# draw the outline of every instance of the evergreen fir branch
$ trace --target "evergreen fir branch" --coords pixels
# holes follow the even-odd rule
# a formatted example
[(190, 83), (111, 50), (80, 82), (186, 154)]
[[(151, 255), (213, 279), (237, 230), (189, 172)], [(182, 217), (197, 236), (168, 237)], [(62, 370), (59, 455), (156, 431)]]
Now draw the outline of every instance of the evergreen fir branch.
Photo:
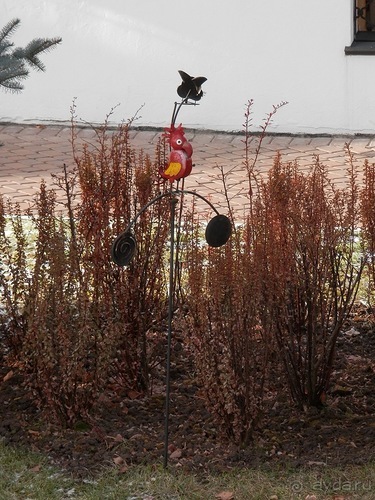
[(8, 75), (12, 75), (16, 77), (24, 75), (26, 77), (28, 73), (28, 69), (27, 68), (22, 60), (13, 59), (12, 57), (8, 56), (0, 56), (0, 78), (2, 74), (3, 75), (8, 77)]
[(13, 43), (6, 41), (0, 41), (0, 56), (2, 55), (6, 55), (9, 48), (13, 47), (14, 45)]
[(19, 59), (23, 59), (32, 67), (37, 70), (45, 71), (45, 66), (37, 56), (38, 54), (42, 53), (47, 52), (56, 45), (60, 43), (62, 39), (57, 37), (55, 38), (38, 38), (33, 40), (24, 48), (16, 48), (13, 52), (13, 56)]
[(0, 87), (16, 92), (23, 90), (23, 86), (21, 80), (25, 79), (30, 74), (26, 64), (37, 70), (44, 71), (45, 67), (38, 55), (48, 51), (62, 41), (61, 37), (49, 38), (35, 38), (24, 47), (13, 48), (14, 44), (9, 39), (18, 27), (20, 23), (20, 19), (14, 19), (6, 24), (4, 28), (0, 30)]
[(15, 92), (19, 92), (24, 88), (20, 81), (28, 77), (29, 72), (22, 61), (17, 61), (18, 64), (15, 64), (13, 60), (8, 67), (1, 66), (1, 60), (0, 63), (0, 86), (8, 90)]
[[(4, 26), (5, 27), (0, 30), (0, 42), (7, 42), (7, 39), (14, 34), (20, 23), (20, 19), (17, 18), (12, 20)], [(14, 44), (10, 44), (7, 46), (11, 46)]]
[(13, 78), (13, 77), (6, 80), (0, 82), (0, 86), (4, 88), (6, 90), (17, 93), (17, 92), (21, 92), (24, 88), (20, 81), (20, 77), (18, 76), (17, 78)]

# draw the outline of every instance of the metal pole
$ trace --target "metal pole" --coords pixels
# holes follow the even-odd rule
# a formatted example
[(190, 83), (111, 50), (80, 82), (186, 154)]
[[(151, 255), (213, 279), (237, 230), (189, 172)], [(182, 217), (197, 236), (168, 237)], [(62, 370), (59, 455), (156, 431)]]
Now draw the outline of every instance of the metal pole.
[(176, 197), (171, 194), (170, 205), (170, 261), (169, 284), (168, 326), (167, 343), (166, 381), (166, 392), (165, 415), (165, 431), (164, 454), (164, 463), (162, 467), (167, 468), (168, 464), (168, 454), (169, 432), (169, 421), (170, 399), (170, 366), (171, 350), (172, 328), (173, 311), (174, 277), (174, 243), (175, 221), (175, 210), (177, 202)]

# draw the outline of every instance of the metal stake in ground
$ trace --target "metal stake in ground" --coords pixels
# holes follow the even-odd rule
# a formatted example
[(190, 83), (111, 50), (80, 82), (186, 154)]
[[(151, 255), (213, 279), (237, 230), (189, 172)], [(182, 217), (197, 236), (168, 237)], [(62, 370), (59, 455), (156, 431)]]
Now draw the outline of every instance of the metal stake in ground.
[(174, 301), (174, 252), (175, 214), (177, 199), (175, 196), (171, 195), (170, 202), (170, 254), (169, 285), (168, 317), (167, 344), (166, 378), (166, 390), (165, 413), (164, 460), (163, 464), (164, 468), (167, 468), (168, 462), (169, 428), (170, 400), (170, 376), (171, 354), (172, 328)]

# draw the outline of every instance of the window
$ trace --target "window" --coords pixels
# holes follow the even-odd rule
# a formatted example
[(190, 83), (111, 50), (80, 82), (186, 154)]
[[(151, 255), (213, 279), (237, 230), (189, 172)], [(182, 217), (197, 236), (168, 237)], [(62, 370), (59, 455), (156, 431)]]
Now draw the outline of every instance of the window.
[(375, 41), (375, 0), (357, 0), (355, 7), (355, 36), (356, 40), (366, 40)]
[(351, 46), (345, 48), (345, 53), (349, 55), (354, 54), (364, 55), (367, 54), (375, 54), (375, 0), (354, 0), (354, 40)]

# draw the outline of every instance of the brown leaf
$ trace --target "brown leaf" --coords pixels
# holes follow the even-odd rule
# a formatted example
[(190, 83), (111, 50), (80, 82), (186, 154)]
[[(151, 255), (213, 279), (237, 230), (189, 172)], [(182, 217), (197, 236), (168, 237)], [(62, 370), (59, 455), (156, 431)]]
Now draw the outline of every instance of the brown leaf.
[(138, 398), (143, 394), (141, 393), (133, 390), (129, 390), (131, 391), (128, 391), (127, 396), (131, 399), (133, 400)]
[(98, 398), (98, 402), (103, 403), (108, 403), (110, 401), (109, 397), (105, 394), (100, 394), (100, 396)]
[(36, 472), (34, 473), (40, 472), (42, 466), (40, 465), (42, 464), (39, 464), (35, 466), (30, 469), (31, 472)]
[(125, 464), (125, 463), (124, 459), (120, 456), (115, 456), (114, 458), (113, 456), (113, 461), (115, 464), (116, 465), (121, 465)]
[(171, 459), (177, 459), (181, 458), (182, 454), (182, 451), (179, 449), (177, 449), (171, 453), (170, 456)]
[(129, 439), (130, 441), (134, 441), (141, 440), (143, 438), (143, 434), (139, 433), (132, 435)]
[(234, 493), (229, 491), (223, 491), (218, 494), (217, 494), (215, 498), (219, 500), (234, 500)]
[(118, 471), (120, 474), (124, 474), (125, 473), (129, 470), (129, 467), (126, 463), (124, 464), (120, 467)]
[(28, 432), (30, 435), (35, 436), (40, 436), (40, 432), (35, 430), (29, 429)]
[(11, 370), (3, 377), (3, 381), (5, 382), (9, 380), (9, 379), (13, 377), (14, 373), (13, 370)]

